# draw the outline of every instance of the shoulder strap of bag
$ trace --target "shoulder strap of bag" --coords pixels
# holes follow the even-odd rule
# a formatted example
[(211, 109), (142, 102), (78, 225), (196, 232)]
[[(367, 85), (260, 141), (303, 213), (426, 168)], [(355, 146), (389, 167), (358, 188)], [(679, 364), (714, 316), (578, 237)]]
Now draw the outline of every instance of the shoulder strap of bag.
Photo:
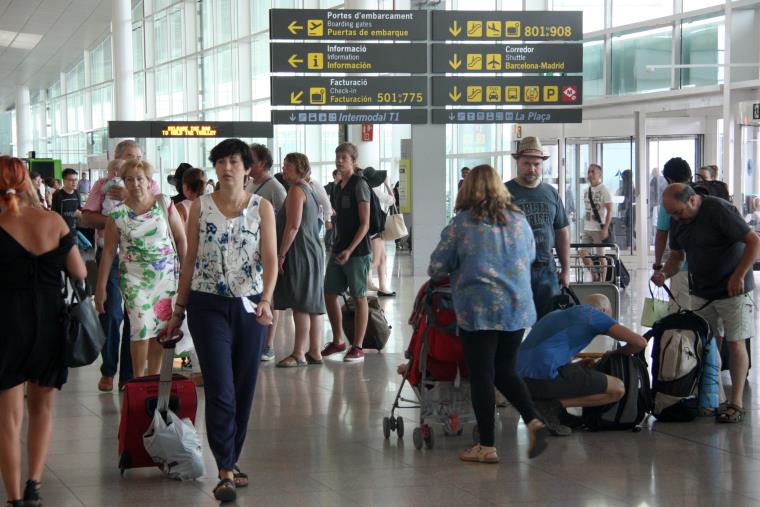
[(588, 192), (588, 196), (589, 200), (595, 220), (601, 225), (603, 225), (600, 215), (593, 198), (593, 193), (591, 185), (589, 185)]
[(258, 194), (259, 190), (262, 188), (274, 178), (271, 176), (268, 178), (263, 182), (257, 186), (253, 193), (256, 194)]
[(164, 218), (166, 221), (168, 235), (171, 241), (175, 254), (178, 252), (174, 237), (172, 232), (171, 225), (169, 218), (169, 213), (164, 200), (165, 196), (161, 194), (156, 197), (160, 207), (161, 207)]
[(711, 304), (715, 299), (710, 299), (706, 301), (703, 305), (696, 309), (692, 310), (685, 309), (679, 304), (677, 300), (673, 295), (670, 289), (666, 285), (662, 285), (662, 287), (673, 301), (675, 301), (680, 311), (685, 311), (698, 312), (702, 310)]

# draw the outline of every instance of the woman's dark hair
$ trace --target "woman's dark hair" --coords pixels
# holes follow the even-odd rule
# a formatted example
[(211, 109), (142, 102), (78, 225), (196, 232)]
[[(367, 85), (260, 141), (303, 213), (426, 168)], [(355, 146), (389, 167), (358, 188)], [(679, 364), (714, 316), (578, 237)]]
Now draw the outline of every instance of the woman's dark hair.
[(214, 147), (210, 153), (209, 160), (214, 166), (217, 160), (237, 154), (240, 155), (241, 159), (246, 170), (251, 168), (253, 164), (252, 155), (251, 151), (248, 145), (239, 139), (231, 138), (233, 139), (225, 139)]
[(187, 186), (188, 189), (196, 195), (199, 196), (204, 194), (206, 186), (206, 176), (203, 170), (196, 168), (190, 168), (183, 173), (182, 184)]
[(479, 222), (485, 221), (502, 225), (507, 221), (504, 211), (508, 210), (522, 212), (519, 208), (512, 203), (511, 195), (495, 170), (489, 165), (484, 164), (473, 168), (465, 180), (457, 195), (455, 206), (455, 212), (469, 210), (474, 221)]
[(663, 167), (662, 175), (671, 183), (686, 183), (690, 181), (692, 174), (689, 164), (683, 159), (679, 157), (674, 157), (667, 161)]

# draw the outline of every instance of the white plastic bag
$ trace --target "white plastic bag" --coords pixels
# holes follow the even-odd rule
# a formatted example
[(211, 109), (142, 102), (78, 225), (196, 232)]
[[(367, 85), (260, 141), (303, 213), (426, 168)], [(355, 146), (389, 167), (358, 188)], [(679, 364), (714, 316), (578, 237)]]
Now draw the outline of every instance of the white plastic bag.
[(180, 480), (193, 480), (200, 477), (205, 473), (200, 438), (190, 419), (181, 419), (171, 410), (167, 411), (168, 425), (157, 409), (154, 414), (153, 422), (143, 437), (144, 446), (147, 452), (160, 467), (168, 478)]

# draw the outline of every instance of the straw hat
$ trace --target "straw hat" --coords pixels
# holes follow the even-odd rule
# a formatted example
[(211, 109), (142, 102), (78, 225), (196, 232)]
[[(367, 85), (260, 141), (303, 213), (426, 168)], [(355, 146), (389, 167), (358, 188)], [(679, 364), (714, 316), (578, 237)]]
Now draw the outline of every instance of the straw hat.
[(542, 158), (543, 160), (547, 160), (550, 156), (544, 154), (542, 145), (536, 137), (524, 137), (519, 143), (517, 153), (512, 153), (512, 156), (517, 159), (522, 156)]

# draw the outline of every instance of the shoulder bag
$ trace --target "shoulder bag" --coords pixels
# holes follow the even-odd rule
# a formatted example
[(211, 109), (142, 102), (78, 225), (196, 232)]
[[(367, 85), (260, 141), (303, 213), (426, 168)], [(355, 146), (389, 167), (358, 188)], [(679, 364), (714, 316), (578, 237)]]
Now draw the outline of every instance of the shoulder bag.
[(408, 230), (403, 216), (395, 205), (394, 205), (389, 208), (389, 212), (386, 220), (385, 227), (380, 237), (385, 241), (394, 241), (402, 238), (408, 236)]
[(68, 367), (79, 367), (88, 365), (94, 362), (100, 354), (106, 339), (94, 305), (92, 296), (85, 296), (83, 292), (67, 274), (64, 281), (72, 286), (72, 297), (71, 302), (66, 304), (63, 319), (65, 339), (64, 365)]
[[(603, 227), (604, 225), (599, 212), (593, 198), (593, 193), (591, 185), (589, 185), (588, 192), (588, 196), (593, 215), (595, 220)], [(614, 237), (614, 227), (612, 221), (608, 227), (608, 234), (607, 238), (603, 239), (601, 243), (608, 244), (615, 244)]]

